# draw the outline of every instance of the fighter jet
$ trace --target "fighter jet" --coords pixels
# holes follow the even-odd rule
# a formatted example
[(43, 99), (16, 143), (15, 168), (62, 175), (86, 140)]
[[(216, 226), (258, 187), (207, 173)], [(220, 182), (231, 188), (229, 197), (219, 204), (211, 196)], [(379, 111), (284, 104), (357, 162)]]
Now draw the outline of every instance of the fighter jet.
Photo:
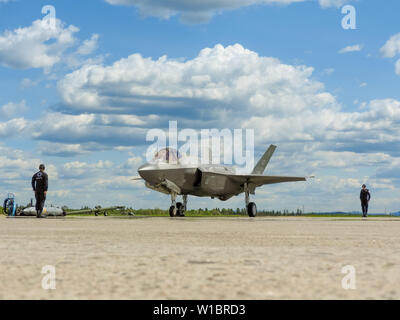
[[(207, 197), (216, 198), (220, 200), (225, 201), (244, 192), (246, 209), (249, 217), (255, 217), (257, 213), (256, 203), (250, 201), (250, 194), (254, 195), (256, 188), (269, 184), (273, 184), (287, 182), (306, 181), (306, 177), (263, 176), (263, 174), (272, 156), (277, 147), (272, 144), (258, 162), (251, 173), (247, 175), (237, 174), (234, 167), (213, 164), (201, 166), (186, 164), (181, 161), (181, 156), (177, 150), (169, 148), (163, 149), (156, 153), (155, 157), (152, 161), (141, 166), (138, 170), (140, 177), (132, 180), (144, 179), (146, 187), (151, 189), (171, 196), (171, 205), (169, 211), (170, 217), (183, 217), (187, 207), (187, 200), (188, 196)], [(183, 203), (176, 201), (178, 195), (182, 195), (183, 199)]]

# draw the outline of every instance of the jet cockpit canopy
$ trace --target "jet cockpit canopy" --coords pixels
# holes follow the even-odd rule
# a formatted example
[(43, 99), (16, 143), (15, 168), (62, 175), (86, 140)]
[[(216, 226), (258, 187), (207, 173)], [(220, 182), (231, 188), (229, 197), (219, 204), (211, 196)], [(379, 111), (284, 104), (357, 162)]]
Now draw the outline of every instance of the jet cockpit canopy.
[(153, 159), (153, 162), (163, 163), (174, 164), (178, 164), (181, 157), (180, 153), (175, 149), (173, 148), (166, 148), (161, 150), (156, 153)]

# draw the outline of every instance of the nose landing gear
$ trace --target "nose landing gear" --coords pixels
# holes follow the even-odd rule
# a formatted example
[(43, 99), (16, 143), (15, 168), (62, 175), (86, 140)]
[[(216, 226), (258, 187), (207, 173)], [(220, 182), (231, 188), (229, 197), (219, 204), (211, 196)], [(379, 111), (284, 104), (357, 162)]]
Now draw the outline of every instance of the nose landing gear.
[(176, 193), (172, 193), (171, 196), (171, 206), (169, 210), (170, 217), (184, 217), (187, 206), (187, 195), (183, 195), (183, 203), (180, 202), (176, 203), (176, 199), (177, 195)]

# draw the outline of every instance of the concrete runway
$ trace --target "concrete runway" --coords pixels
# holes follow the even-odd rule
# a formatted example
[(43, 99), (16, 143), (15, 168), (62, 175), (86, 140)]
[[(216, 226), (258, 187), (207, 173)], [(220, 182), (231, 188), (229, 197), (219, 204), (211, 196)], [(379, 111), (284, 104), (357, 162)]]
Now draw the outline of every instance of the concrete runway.
[[(104, 217), (47, 219), (10, 219), (0, 217), (0, 299), (350, 299), (400, 299), (400, 218), (370, 218), (366, 220), (354, 218), (258, 218), (251, 220), (247, 218), (125, 218)], [(42, 289), (42, 268), (46, 265), (56, 266), (56, 290), (46, 290)], [(355, 269), (356, 290), (342, 289), (342, 267), (352, 265)]]

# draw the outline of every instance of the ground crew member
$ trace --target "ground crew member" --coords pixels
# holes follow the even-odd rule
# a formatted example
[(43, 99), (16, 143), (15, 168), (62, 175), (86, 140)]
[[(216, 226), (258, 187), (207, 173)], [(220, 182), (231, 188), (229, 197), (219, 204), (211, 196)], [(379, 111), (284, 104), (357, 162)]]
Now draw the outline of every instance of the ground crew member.
[(362, 187), (362, 189), (360, 193), (361, 206), (362, 208), (363, 217), (367, 217), (368, 211), (368, 206), (371, 196), (368, 189), (367, 189), (365, 184), (363, 184)]
[(42, 218), (42, 214), (47, 194), (48, 188), (48, 177), (47, 173), (44, 172), (45, 168), (45, 165), (41, 164), (39, 167), (39, 172), (36, 173), (32, 178), (32, 186), (35, 193), (37, 218)]

